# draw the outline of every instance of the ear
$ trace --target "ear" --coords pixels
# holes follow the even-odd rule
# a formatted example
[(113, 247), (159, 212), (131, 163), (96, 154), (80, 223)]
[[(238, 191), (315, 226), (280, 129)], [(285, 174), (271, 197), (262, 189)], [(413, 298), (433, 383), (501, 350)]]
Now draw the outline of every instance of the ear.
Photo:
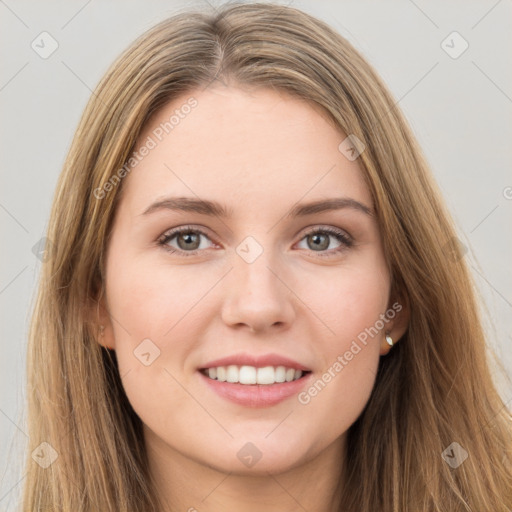
[(104, 296), (100, 296), (99, 300), (91, 299), (89, 307), (88, 317), (94, 333), (94, 336), (98, 343), (108, 349), (115, 350), (115, 341), (111, 316)]
[(392, 339), (394, 345), (402, 338), (408, 328), (410, 316), (410, 308), (407, 298), (399, 295), (393, 295), (390, 300), (386, 312), (386, 316), (389, 320), (383, 330), (380, 355), (386, 355), (392, 347), (386, 342), (386, 334)]

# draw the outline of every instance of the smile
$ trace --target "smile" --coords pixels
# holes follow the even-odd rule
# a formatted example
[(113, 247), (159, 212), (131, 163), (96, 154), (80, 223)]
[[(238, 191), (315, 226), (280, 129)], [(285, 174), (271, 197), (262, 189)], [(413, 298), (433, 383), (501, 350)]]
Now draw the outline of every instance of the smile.
[(202, 369), (201, 372), (206, 376), (213, 380), (230, 383), (237, 383), (245, 385), (270, 385), (278, 383), (292, 382), (301, 378), (306, 372), (296, 369), (283, 366), (267, 366), (258, 368), (254, 366), (244, 365), (240, 366), (236, 365), (230, 365), (226, 366), (220, 366)]

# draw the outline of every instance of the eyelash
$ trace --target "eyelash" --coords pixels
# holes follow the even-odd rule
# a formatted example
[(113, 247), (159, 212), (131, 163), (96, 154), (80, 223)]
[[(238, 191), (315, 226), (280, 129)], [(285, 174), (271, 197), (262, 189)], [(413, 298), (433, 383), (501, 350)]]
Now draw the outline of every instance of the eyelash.
[[(342, 231), (334, 228), (329, 227), (321, 228), (315, 227), (308, 230), (301, 239), (302, 240), (309, 235), (320, 233), (334, 236), (341, 244), (338, 248), (328, 251), (310, 251), (313, 252), (317, 252), (319, 257), (331, 257), (353, 246), (353, 240), (346, 234)], [(170, 253), (184, 253), (187, 257), (196, 255), (204, 249), (196, 249), (192, 251), (185, 251), (168, 246), (168, 242), (178, 235), (185, 233), (201, 234), (208, 238), (209, 238), (208, 234), (201, 229), (190, 226), (185, 226), (166, 233), (158, 240), (158, 245)]]

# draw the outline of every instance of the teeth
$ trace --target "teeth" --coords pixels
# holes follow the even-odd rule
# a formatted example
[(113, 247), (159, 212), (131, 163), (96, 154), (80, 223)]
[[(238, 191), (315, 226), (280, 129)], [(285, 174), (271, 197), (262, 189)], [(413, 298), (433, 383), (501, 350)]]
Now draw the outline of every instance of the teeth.
[(285, 382), (286, 380), (286, 368), (283, 366), (278, 366), (275, 371), (275, 381), (279, 383)]
[(251, 366), (244, 366), (230, 365), (211, 368), (203, 371), (209, 378), (223, 382), (246, 384), (246, 385), (257, 384), (268, 385), (276, 383), (290, 382), (301, 378), (304, 373), (300, 370), (278, 366), (276, 367), (270, 366), (259, 368)]
[(269, 367), (258, 368), (257, 373), (257, 377), (256, 379), (258, 384), (264, 384), (266, 385), (275, 383), (275, 369), (271, 366), (267, 366)]
[(230, 383), (234, 383), (238, 382), (239, 376), (239, 374), (238, 367), (234, 365), (231, 365), (226, 367), (226, 381)]
[(238, 372), (238, 379), (234, 382), (240, 382), (244, 384), (256, 384), (258, 379), (257, 375), (259, 370), (254, 367), (248, 366), (241, 366)]

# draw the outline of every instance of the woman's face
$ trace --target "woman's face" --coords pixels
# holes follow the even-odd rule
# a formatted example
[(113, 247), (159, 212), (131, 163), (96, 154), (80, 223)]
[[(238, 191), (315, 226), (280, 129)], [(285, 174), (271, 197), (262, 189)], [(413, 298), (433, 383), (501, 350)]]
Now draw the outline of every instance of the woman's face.
[(105, 343), (115, 349), (126, 395), (144, 425), (147, 448), (163, 459), (184, 458), (228, 473), (280, 471), (296, 467), (326, 452), (341, 454), (346, 433), (365, 407), (373, 387), (385, 330), (393, 332), (393, 321), (382, 320), (389, 307), (390, 281), (370, 195), (357, 159), (342, 144), (347, 135), (338, 132), (318, 111), (306, 103), (264, 88), (249, 93), (235, 87), (213, 87), (181, 96), (155, 114), (136, 146), (135, 164), (127, 176), (108, 248), (105, 305), (108, 313)]

